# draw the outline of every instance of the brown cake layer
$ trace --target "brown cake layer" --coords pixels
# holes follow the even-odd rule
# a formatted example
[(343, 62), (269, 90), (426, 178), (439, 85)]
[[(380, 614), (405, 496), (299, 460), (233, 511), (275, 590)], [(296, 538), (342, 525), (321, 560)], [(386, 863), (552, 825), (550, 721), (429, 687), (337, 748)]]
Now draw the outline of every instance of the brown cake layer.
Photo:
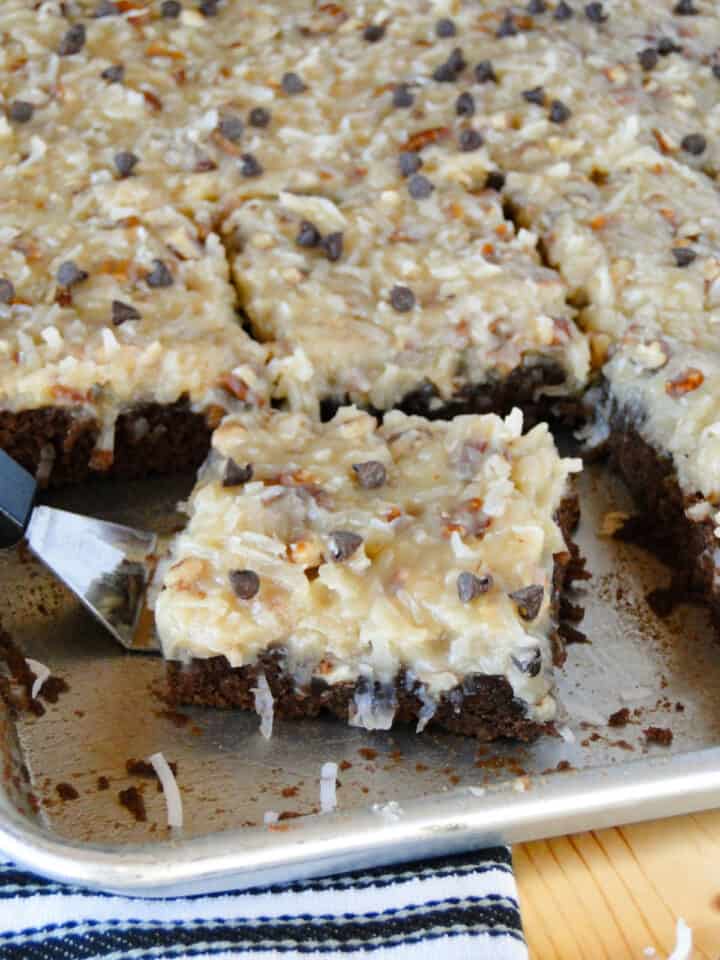
[[(308, 689), (297, 689), (292, 677), (284, 672), (282, 651), (269, 651), (251, 665), (233, 669), (224, 656), (193, 660), (188, 664), (169, 661), (167, 665), (168, 700), (173, 705), (195, 705), (254, 710), (254, 694), (258, 673), (264, 673), (274, 698), (274, 715), (286, 719), (315, 717), (324, 712), (331, 713), (346, 721), (358, 686), (353, 683), (329, 685), (314, 679)], [(527, 717), (524, 703), (514, 697), (511, 685), (504, 676), (472, 675), (464, 678), (464, 682), (442, 695), (429, 726), (486, 740), (506, 737), (529, 742), (553, 729), (553, 723), (539, 723)], [(578, 497), (566, 497), (558, 512), (558, 520), (568, 546), (568, 551), (556, 555), (553, 579), (553, 605), (557, 619), (562, 594), (574, 580), (585, 578), (584, 563), (570, 537), (579, 517)], [(396, 678), (392, 691), (378, 689), (377, 693), (386, 700), (391, 696), (396, 704), (395, 722), (408, 723), (417, 722), (423, 703), (402, 673)], [(562, 637), (557, 632), (553, 639), (553, 656), (556, 667), (564, 662), (565, 652)]]
[(620, 474), (632, 493), (647, 522), (643, 526), (644, 542), (652, 547), (665, 562), (683, 572), (687, 577), (686, 591), (700, 597), (709, 607), (715, 624), (720, 630), (720, 580), (713, 558), (718, 545), (714, 535), (714, 524), (710, 519), (698, 521), (690, 519), (684, 511), (700, 497), (688, 497), (680, 488), (671, 457), (658, 452), (639, 434), (637, 413), (615, 408), (611, 414), (608, 446), (611, 463)]
[(178, 472), (199, 466), (208, 453), (211, 429), (204, 415), (193, 411), (185, 398), (172, 404), (142, 403), (119, 415), (116, 425), (114, 450), (111, 458), (107, 452), (93, 453), (99, 430), (99, 423), (90, 415), (66, 407), (48, 407), (17, 412), (0, 411), (0, 447), (36, 476), (42, 486), (81, 482), (91, 476), (104, 475), (129, 478), (135, 478), (154, 473)]

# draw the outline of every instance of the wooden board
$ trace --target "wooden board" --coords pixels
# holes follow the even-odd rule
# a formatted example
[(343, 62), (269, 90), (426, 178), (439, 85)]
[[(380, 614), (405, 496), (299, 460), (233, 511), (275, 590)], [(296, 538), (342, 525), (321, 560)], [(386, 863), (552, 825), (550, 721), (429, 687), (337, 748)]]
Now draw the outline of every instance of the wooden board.
[(520, 845), (513, 852), (525, 930), (532, 960), (645, 960), (644, 948), (654, 947), (658, 960), (665, 960), (675, 946), (675, 926), (678, 915), (693, 929), (693, 960), (720, 960), (720, 811), (709, 812)]

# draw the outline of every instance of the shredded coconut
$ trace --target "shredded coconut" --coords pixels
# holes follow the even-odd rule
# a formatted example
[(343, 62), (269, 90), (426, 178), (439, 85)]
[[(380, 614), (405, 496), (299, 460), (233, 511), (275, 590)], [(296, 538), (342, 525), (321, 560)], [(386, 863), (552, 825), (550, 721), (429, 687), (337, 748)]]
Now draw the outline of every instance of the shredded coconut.
[(335, 811), (337, 804), (336, 793), (336, 789), (338, 765), (333, 762), (327, 762), (322, 765), (320, 781), (320, 804), (322, 813), (329, 813)]
[(668, 960), (690, 960), (692, 949), (692, 931), (683, 918), (678, 917), (676, 927), (676, 943), (672, 953), (669, 955)]
[(265, 674), (261, 672), (257, 676), (257, 686), (251, 689), (254, 695), (254, 704), (256, 712), (260, 718), (260, 732), (264, 738), (270, 739), (272, 735), (274, 714), (274, 700), (268, 683)]
[(47, 666), (36, 660), (30, 658), (26, 658), (26, 663), (35, 676), (31, 692), (31, 698), (36, 699), (44, 684), (51, 675), (51, 671)]
[(160, 781), (166, 804), (168, 826), (172, 828), (180, 828), (183, 824), (182, 800), (176, 779), (169, 765), (160, 751), (150, 756), (148, 760), (152, 765)]

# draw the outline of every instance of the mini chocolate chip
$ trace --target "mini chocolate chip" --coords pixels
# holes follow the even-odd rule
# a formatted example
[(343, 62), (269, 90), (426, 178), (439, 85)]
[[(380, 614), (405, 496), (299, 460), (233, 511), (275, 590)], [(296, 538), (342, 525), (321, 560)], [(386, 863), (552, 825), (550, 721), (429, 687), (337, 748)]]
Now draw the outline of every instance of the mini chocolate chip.
[(334, 232), (325, 236), (320, 243), (328, 260), (333, 262), (337, 261), (341, 258), (343, 251), (343, 232)]
[(230, 142), (236, 143), (241, 140), (244, 130), (244, 125), (242, 119), (238, 116), (234, 114), (227, 114), (221, 118), (218, 125), (218, 129), (221, 135)]
[(489, 574), (479, 577), (470, 572), (464, 571), (459, 574), (457, 580), (457, 590), (459, 599), (463, 603), (468, 603), (489, 591), (493, 584), (493, 578)]
[(9, 119), (13, 122), (20, 124), (29, 122), (32, 118), (34, 111), (34, 105), (28, 101), (16, 100), (11, 103), (9, 110)]
[(248, 121), (251, 126), (258, 128), (265, 128), (269, 125), (271, 117), (270, 111), (261, 107), (256, 107), (249, 112)]
[(229, 572), (229, 580), (232, 588), (237, 597), (243, 600), (249, 600), (256, 596), (260, 588), (260, 580), (258, 576), (253, 570), (233, 570)]
[(354, 532), (337, 530), (331, 532), (328, 543), (330, 555), (335, 562), (341, 562), (349, 558), (356, 552), (363, 542), (363, 538)]
[(295, 241), (298, 246), (305, 248), (312, 248), (316, 247), (321, 243), (322, 239), (320, 231), (308, 220), (302, 220), (299, 226), (299, 229)]
[(700, 12), (698, 10), (694, 5), (693, 0), (678, 0), (673, 11), (677, 15), (696, 15)]
[(572, 18), (574, 14), (573, 10), (565, 0), (560, 0), (555, 9), (553, 16), (555, 20), (562, 21), (568, 20)]
[(141, 314), (133, 305), (117, 300), (113, 300), (111, 304), (111, 317), (113, 325), (118, 326), (130, 321), (137, 321), (141, 319)]
[(712, 73), (715, 78), (720, 79), (720, 63), (716, 63), (712, 65)]
[(80, 269), (74, 261), (69, 260), (61, 263), (56, 274), (57, 283), (62, 287), (69, 288), (82, 282), (88, 278), (88, 273), (84, 270)]
[(11, 281), (6, 278), (0, 278), (0, 303), (5, 304), (10, 304), (13, 300), (15, 296), (15, 288)]
[(116, 3), (111, 0), (100, 0), (95, 9), (94, 16), (96, 19), (115, 16), (119, 13), (119, 9)]
[(84, 24), (78, 23), (70, 27), (63, 37), (58, 48), (58, 52), (60, 56), (64, 56), (73, 55), (81, 51), (85, 44), (86, 36), (86, 30)]
[(556, 99), (552, 101), (549, 116), (550, 122), (557, 124), (563, 124), (571, 117), (571, 111), (564, 103)]
[(242, 485), (252, 480), (253, 474), (253, 466), (250, 462), (244, 466), (239, 465), (234, 459), (229, 458), (226, 463), (222, 481), (222, 487), (234, 487)]
[(462, 129), (459, 135), (458, 140), (460, 150), (464, 152), (471, 152), (480, 148), (484, 142), (484, 138), (480, 132), (472, 128)]
[(118, 83), (123, 81), (125, 72), (124, 66), (120, 64), (113, 64), (104, 69), (100, 74), (101, 78), (110, 83)]
[(526, 8), (528, 13), (532, 15), (539, 15), (544, 14), (547, 10), (547, 6), (544, 0), (529, 0)]
[(414, 293), (409, 287), (402, 285), (394, 285), (390, 293), (390, 302), (394, 310), (401, 313), (409, 312), (413, 309), (416, 303), (416, 299)]
[(542, 655), (539, 648), (535, 648), (532, 654), (529, 658), (521, 660), (513, 655), (511, 658), (513, 663), (521, 672), (526, 673), (531, 677), (535, 677), (540, 673), (542, 666)]
[(657, 46), (657, 50), (660, 56), (667, 56), (675, 52), (681, 52), (682, 47), (674, 42), (671, 38), (665, 37), (661, 37), (658, 42)]
[(683, 268), (691, 264), (697, 258), (697, 252), (693, 249), (689, 247), (676, 247), (671, 250), (672, 252), (678, 267)]
[(307, 88), (305, 84), (297, 73), (293, 72), (287, 72), (282, 76), (281, 84), (283, 91), (287, 94), (292, 95), (304, 92)]
[(424, 175), (416, 173), (408, 180), (408, 190), (412, 198), (419, 200), (429, 198), (435, 188), (431, 181)]
[(544, 89), (541, 85), (527, 90), (522, 92), (522, 96), (527, 102), (542, 106), (544, 105), (546, 97)]
[(387, 476), (385, 466), (379, 461), (372, 460), (364, 462), (358, 463), (351, 465), (360, 486), (365, 489), (376, 489), (381, 487), (385, 484)]
[(130, 176), (139, 161), (139, 157), (130, 151), (121, 151), (114, 155), (114, 163), (119, 175), (124, 178)]
[(263, 167), (254, 155), (255, 154), (247, 153), (242, 155), (241, 161), (242, 160), (240, 169), (241, 175), (247, 178), (256, 177), (263, 174)]
[(597, 23), (601, 23), (607, 20), (609, 16), (605, 13), (602, 2), (592, 2), (585, 5), (585, 16), (592, 22)]
[(475, 82), (482, 84), (489, 82), (497, 83), (497, 77), (492, 64), (490, 60), (485, 60), (479, 62), (475, 68), (474, 73)]
[(706, 139), (702, 134), (696, 133), (695, 133), (684, 136), (681, 142), (681, 148), (692, 155), (699, 155), (703, 153), (708, 145)]
[(458, 116), (471, 117), (475, 114), (475, 102), (472, 94), (466, 91), (459, 95), (455, 103), (455, 111)]
[(395, 108), (407, 108), (412, 106), (414, 102), (414, 96), (406, 83), (401, 83), (396, 85), (393, 91), (392, 103)]
[(381, 40), (385, 33), (385, 26), (378, 24), (371, 24), (366, 26), (363, 32), (363, 39), (369, 43), (375, 43)]
[(218, 12), (218, 0), (202, 0), (198, 9), (204, 16), (209, 17), (217, 16)]
[(433, 79), (439, 82), (455, 82), (458, 78), (460, 73), (464, 70), (467, 65), (460, 47), (455, 47), (447, 60), (436, 68), (433, 74)]
[(503, 38), (517, 35), (518, 31), (514, 18), (511, 12), (507, 12), (503, 18), (496, 32), (496, 38)]
[(457, 31), (455, 24), (450, 18), (440, 18), (435, 25), (435, 32), (437, 37), (444, 38), (454, 37), (456, 35)]
[(173, 276), (166, 264), (162, 261), (158, 259), (153, 259), (153, 268), (146, 276), (146, 283), (152, 288), (162, 288), (171, 286), (173, 283)]
[(414, 151), (402, 151), (399, 156), (399, 166), (400, 172), (403, 177), (407, 177), (411, 176), (419, 170), (422, 166), (422, 159), (418, 153)]
[(168, 19), (175, 19), (180, 16), (182, 8), (179, 0), (163, 0), (160, 9), (161, 17)]
[(506, 180), (505, 174), (501, 171), (490, 171), (487, 176), (485, 183), (485, 187), (499, 192), (504, 188)]
[(519, 614), (523, 620), (532, 621), (538, 616), (542, 604), (544, 593), (543, 585), (533, 584), (510, 593), (509, 596), (517, 604)]
[(644, 71), (652, 71), (657, 64), (659, 59), (659, 55), (657, 50), (651, 47), (648, 47), (638, 52), (637, 56), (639, 64)]

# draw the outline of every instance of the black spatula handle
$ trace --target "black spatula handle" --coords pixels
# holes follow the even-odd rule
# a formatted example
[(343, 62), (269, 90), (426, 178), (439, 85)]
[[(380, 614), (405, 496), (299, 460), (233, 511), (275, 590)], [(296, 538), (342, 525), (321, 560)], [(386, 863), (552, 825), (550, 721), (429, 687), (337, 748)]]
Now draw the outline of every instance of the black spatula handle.
[(0, 449), (0, 548), (12, 547), (22, 539), (32, 512), (36, 489), (34, 477)]

